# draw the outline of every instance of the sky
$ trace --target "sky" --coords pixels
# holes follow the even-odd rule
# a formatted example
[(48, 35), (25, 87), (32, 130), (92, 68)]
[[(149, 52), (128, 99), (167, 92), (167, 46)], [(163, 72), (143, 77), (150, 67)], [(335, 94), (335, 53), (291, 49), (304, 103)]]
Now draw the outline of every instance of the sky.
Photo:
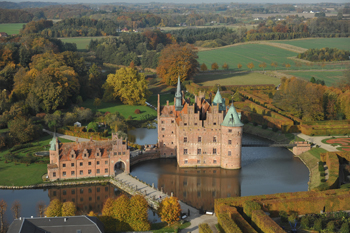
[[(274, 3), (283, 4), (290, 3), (288, 4), (313, 3), (329, 2), (336, 3), (347, 3), (350, 1), (348, 0), (235, 0), (237, 1), (229, 0), (186, 0), (131, 0), (122, 0), (118, 1), (114, 0), (62, 0), (36, 0), (34, 1), (30, 1), (33, 2), (38, 1), (45, 2), (71, 3), (69, 4), (77, 3), (100, 3), (98, 4), (107, 3), (125, 2), (130, 3), (146, 3), (150, 2), (171, 3), (194, 3), (198, 4), (203, 3), (216, 3), (214, 2), (223, 3), (229, 3), (233, 2), (238, 3)], [(27, 0), (7, 0), (5, 1), (16, 2), (20, 2), (29, 1)]]

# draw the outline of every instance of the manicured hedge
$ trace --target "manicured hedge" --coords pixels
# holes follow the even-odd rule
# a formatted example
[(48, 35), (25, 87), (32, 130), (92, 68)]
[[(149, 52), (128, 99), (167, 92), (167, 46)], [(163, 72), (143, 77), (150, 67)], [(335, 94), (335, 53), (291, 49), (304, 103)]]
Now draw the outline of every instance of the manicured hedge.
[[(88, 138), (88, 139), (92, 138), (94, 140), (105, 140), (109, 139), (104, 136), (107, 136), (103, 133), (99, 132), (84, 132), (85, 128), (86, 127), (79, 127), (69, 126), (64, 127), (66, 128), (61, 128), (57, 129), (57, 132), (61, 134), (78, 137), (84, 138)], [(108, 131), (107, 132), (108, 134)]]
[(202, 223), (204, 224), (201, 224), (197, 227), (199, 227), (199, 233), (212, 233), (212, 231), (207, 223)]
[(274, 221), (268, 216), (265, 214), (263, 210), (256, 210), (252, 212), (252, 223), (257, 227), (259, 232), (268, 233), (285, 233), (285, 231)]
[(236, 208), (232, 207), (231, 206), (232, 210), (229, 214), (231, 215), (231, 217), (238, 226), (242, 231), (244, 233), (258, 233), (254, 229), (242, 216), (237, 210)]
[(229, 214), (225, 213), (222, 213), (218, 215), (217, 214), (218, 222), (222, 228), (223, 228), (226, 233), (231, 233), (233, 232), (238, 233), (242, 233), (241, 229), (238, 226), (230, 217)]

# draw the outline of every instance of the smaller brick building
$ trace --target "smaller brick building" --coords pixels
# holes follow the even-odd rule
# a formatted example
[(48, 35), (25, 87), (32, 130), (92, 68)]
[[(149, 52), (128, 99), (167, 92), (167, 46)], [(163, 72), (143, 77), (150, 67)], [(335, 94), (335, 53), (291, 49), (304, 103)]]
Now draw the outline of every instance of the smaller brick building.
[(63, 143), (59, 142), (58, 138), (54, 136), (50, 144), (50, 164), (47, 165), (48, 171), (48, 176), (51, 181), (62, 179), (76, 179), (89, 177), (108, 176), (112, 176), (121, 171), (128, 173), (130, 172), (130, 152), (127, 148), (127, 142), (121, 138), (118, 138), (117, 134), (112, 134), (112, 140), (96, 141), (91, 140), (88, 142), (81, 142)]

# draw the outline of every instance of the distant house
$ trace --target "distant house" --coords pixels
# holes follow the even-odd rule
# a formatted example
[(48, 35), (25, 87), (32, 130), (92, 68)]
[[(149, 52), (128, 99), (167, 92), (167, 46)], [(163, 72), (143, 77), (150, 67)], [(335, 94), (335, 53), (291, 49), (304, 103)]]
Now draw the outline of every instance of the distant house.
[(75, 121), (74, 126), (79, 127), (81, 127), (81, 123), (80, 122), (76, 122)]
[(43, 217), (29, 218), (23, 218), (15, 219), (11, 224), (8, 229), (7, 233), (44, 233), (48, 232), (53, 233), (60, 233), (65, 232), (70, 233), (104, 233), (103, 224), (96, 217), (84, 216), (72, 216), (68, 217), (49, 217), (41, 218)]
[(124, 28), (120, 31), (123, 32), (128, 32), (130, 31), (126, 28)]
[(4, 32), (0, 32), (0, 37), (8, 37), (8, 34)]

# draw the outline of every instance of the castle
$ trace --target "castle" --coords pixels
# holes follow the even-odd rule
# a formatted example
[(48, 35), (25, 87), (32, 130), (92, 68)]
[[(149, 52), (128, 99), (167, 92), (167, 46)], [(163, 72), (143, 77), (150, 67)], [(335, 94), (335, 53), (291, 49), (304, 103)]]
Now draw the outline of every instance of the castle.
[(127, 147), (127, 142), (121, 138), (119, 138), (117, 134), (112, 134), (112, 140), (82, 142), (60, 143), (57, 137), (54, 136), (50, 144), (49, 154), (50, 160), (50, 164), (47, 165), (48, 171), (48, 178), (52, 181), (60, 179), (75, 179), (102, 176), (112, 176), (121, 170), (127, 173), (130, 173), (130, 151)]
[(219, 167), (227, 169), (241, 169), (241, 146), (243, 129), (243, 125), (240, 120), (240, 116), (233, 105), (226, 107), (224, 97), (223, 99), (218, 89), (213, 101), (204, 99), (204, 97), (195, 97), (195, 102), (192, 106), (189, 100), (185, 100), (183, 91), (181, 92), (180, 78), (178, 78), (177, 88), (174, 100), (174, 105), (170, 105), (168, 100), (166, 106), (160, 106), (160, 95), (158, 95), (157, 118), (158, 116), (158, 145), (160, 153), (160, 157), (177, 157), (177, 162), (180, 167)]

